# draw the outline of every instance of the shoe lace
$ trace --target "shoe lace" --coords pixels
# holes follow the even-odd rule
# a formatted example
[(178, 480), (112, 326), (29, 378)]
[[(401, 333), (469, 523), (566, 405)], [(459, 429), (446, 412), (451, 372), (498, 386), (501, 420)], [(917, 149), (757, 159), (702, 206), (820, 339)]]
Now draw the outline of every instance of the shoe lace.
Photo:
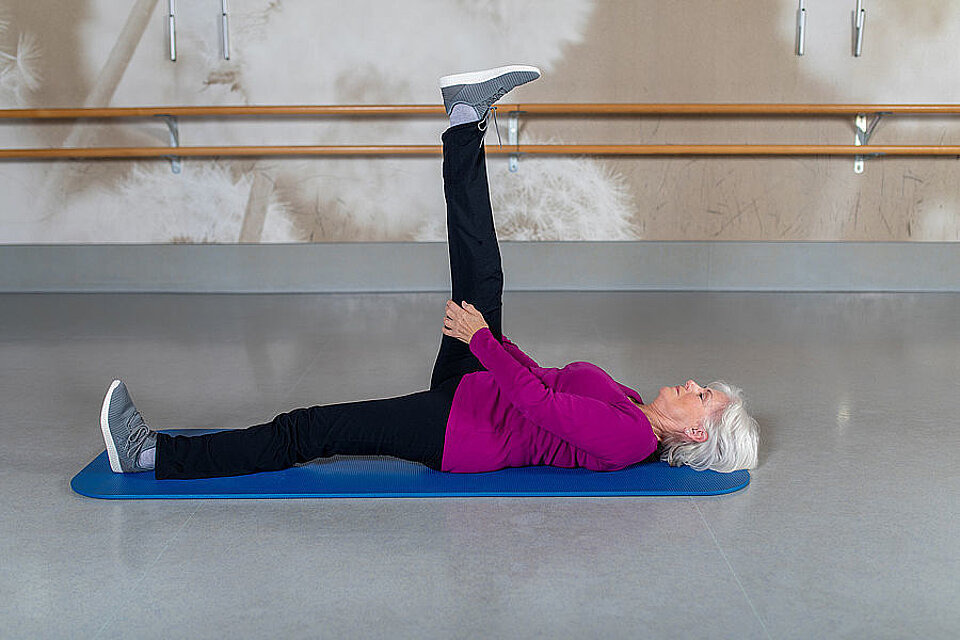
[[(486, 132), (486, 125), (487, 125), (490, 113), (492, 112), (498, 137), (498, 142), (501, 149), (502, 147), (502, 140), (497, 119), (497, 106), (490, 106), (484, 116), (478, 124), (478, 128), (482, 131)], [(481, 146), (483, 146), (483, 136), (481, 136)], [(499, 95), (505, 95), (505, 91)]]
[(138, 456), (143, 445), (152, 432), (145, 423), (139, 410), (137, 410), (127, 419), (127, 425), (130, 429), (127, 441), (127, 449), (130, 455), (134, 457)]

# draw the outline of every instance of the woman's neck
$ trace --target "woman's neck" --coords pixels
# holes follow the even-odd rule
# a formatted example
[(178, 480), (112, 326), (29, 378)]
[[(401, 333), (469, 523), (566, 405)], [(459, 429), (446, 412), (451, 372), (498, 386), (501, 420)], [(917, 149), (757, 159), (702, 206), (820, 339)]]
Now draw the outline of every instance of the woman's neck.
[(662, 440), (661, 433), (662, 433), (659, 427), (659, 420), (652, 409), (630, 397), (630, 398), (646, 416), (651, 427), (658, 442)]

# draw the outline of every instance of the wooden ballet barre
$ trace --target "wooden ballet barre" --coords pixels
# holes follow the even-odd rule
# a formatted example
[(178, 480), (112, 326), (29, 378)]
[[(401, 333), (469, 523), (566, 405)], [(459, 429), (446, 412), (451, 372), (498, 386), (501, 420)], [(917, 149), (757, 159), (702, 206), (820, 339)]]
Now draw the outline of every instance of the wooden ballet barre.
[[(960, 156), (960, 145), (885, 145), (867, 146), (845, 145), (749, 145), (511, 145), (500, 147), (496, 145), (485, 145), (486, 152), (493, 155), (510, 154), (555, 155), (562, 154), (640, 156), (663, 155), (825, 155), (892, 156)], [(209, 147), (118, 147), (50, 149), (0, 149), (0, 159), (105, 158), (195, 157), (290, 156), (425, 156), (442, 154), (442, 145), (388, 145), (384, 146), (231, 146)]]
[[(863, 173), (863, 158), (883, 156), (960, 156), (960, 145), (869, 145), (870, 135), (883, 115), (960, 114), (960, 104), (774, 104), (752, 103), (515, 103), (495, 105), (496, 111), (509, 116), (509, 133), (507, 146), (485, 145), (488, 154), (510, 154), (510, 171), (516, 171), (520, 155), (691, 156), (797, 156), (808, 155), (855, 156), (855, 172)], [(519, 145), (517, 121), (520, 113), (527, 115), (759, 115), (856, 116), (856, 145), (771, 145), (767, 144), (725, 145), (594, 145), (578, 144), (556, 145)], [(0, 109), (0, 119), (163, 118), (170, 130), (172, 145), (164, 147), (93, 147), (30, 149), (0, 149), (0, 159), (111, 158), (168, 158), (179, 173), (179, 157), (350, 156), (422, 156), (443, 154), (441, 145), (318, 146), (179, 146), (178, 122), (179, 117), (266, 116), (444, 116), (446, 111), (439, 105), (275, 105), (271, 106), (192, 106), (49, 109)], [(876, 116), (872, 125), (868, 125), (867, 114)]]
[[(789, 104), (737, 103), (516, 103), (495, 105), (498, 113), (521, 112), (527, 114), (558, 115), (737, 115), (853, 115), (865, 113), (907, 115), (960, 114), (960, 104)], [(274, 105), (270, 106), (180, 106), (158, 107), (1, 109), (0, 119), (54, 119), (151, 117), (158, 116), (185, 117), (236, 116), (303, 116), (320, 115), (345, 116), (446, 115), (441, 105)]]

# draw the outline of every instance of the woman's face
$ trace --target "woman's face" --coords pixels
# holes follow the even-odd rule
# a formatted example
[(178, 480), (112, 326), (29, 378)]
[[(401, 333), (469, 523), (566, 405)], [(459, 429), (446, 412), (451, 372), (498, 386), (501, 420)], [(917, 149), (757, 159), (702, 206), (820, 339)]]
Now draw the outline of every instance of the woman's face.
[(707, 440), (707, 434), (701, 427), (705, 418), (720, 410), (729, 402), (729, 398), (721, 392), (699, 386), (694, 380), (688, 380), (685, 385), (673, 387), (662, 387), (652, 403), (668, 420), (666, 424), (668, 429), (683, 436), (686, 440), (701, 442)]

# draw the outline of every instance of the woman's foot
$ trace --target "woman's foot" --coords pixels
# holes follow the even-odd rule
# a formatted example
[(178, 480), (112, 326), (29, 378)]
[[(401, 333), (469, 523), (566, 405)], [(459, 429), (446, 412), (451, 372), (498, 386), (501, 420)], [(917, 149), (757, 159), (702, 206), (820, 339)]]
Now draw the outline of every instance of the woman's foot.
[(111, 468), (116, 473), (125, 473), (149, 471), (154, 468), (153, 463), (157, 438), (155, 433), (145, 423), (140, 413), (135, 407), (124, 383), (119, 380), (114, 380), (106, 393), (101, 409), (100, 422)]
[(511, 65), (478, 71), (445, 76), (440, 78), (440, 86), (446, 112), (451, 118), (451, 126), (467, 122), (485, 119), (490, 107), (512, 89), (541, 77), (541, 71), (536, 67), (524, 65)]

